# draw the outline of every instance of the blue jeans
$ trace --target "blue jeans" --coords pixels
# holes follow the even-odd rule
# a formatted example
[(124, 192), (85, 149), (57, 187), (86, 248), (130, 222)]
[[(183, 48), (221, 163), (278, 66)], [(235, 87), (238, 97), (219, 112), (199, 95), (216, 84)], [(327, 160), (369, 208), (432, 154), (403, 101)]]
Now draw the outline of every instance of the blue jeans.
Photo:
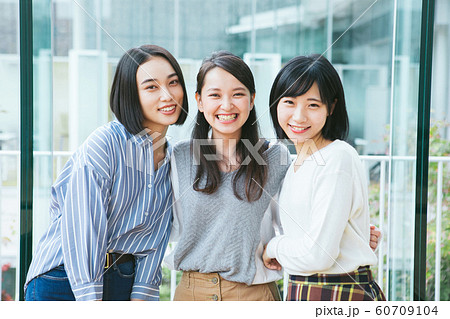
[[(30, 281), (26, 289), (25, 298), (26, 301), (74, 301), (75, 299), (65, 270), (64, 265), (60, 265)], [(106, 271), (103, 276), (103, 301), (109, 301), (130, 300), (135, 273), (135, 268), (134, 261), (130, 261), (119, 265), (115, 264)]]

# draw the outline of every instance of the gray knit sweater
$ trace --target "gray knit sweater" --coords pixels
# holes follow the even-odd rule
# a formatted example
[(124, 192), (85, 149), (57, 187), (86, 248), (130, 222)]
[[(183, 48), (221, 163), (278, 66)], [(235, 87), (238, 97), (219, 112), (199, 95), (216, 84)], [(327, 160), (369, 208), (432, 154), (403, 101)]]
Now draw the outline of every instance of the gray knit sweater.
[[(172, 168), (172, 179), (176, 178), (179, 186), (177, 206), (182, 209), (181, 233), (174, 254), (174, 263), (175, 269), (186, 271), (198, 271), (202, 273), (209, 273), (216, 272), (229, 281), (241, 282), (251, 285), (256, 272), (255, 259), (255, 252), (260, 239), (260, 232), (261, 222), (273, 196), (277, 193), (290, 163), (289, 153), (286, 147), (280, 144), (275, 144), (262, 154), (268, 166), (268, 178), (262, 195), (259, 200), (252, 202), (237, 199), (233, 193), (232, 181), (234, 172), (222, 173), (222, 184), (215, 193), (209, 195), (193, 189), (197, 168), (194, 164), (194, 160), (190, 141), (183, 141), (174, 146), (173, 154), (176, 168)], [(238, 189), (244, 189), (242, 183)]]

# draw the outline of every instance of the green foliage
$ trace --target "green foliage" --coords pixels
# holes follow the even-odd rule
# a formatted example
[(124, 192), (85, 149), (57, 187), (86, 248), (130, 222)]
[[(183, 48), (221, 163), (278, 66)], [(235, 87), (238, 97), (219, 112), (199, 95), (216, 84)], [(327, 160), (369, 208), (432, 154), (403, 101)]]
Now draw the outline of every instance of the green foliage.
[[(162, 267), (162, 282), (160, 288), (160, 300), (163, 301), (170, 301), (170, 289), (171, 275), (171, 271), (170, 269), (166, 267)], [(182, 273), (181, 271), (177, 271), (177, 277), (176, 281), (178, 285), (179, 280), (180, 281)]]
[[(427, 286), (426, 290), (427, 296), (427, 300), (434, 300), (435, 296), (435, 276), (436, 254), (436, 231), (438, 180), (438, 163), (430, 162), (429, 167), (428, 196), (428, 215), (427, 232), (427, 258), (426, 263), (427, 267), (426, 282)], [(443, 163), (443, 167), (442, 204), (441, 203), (442, 213), (441, 246), (440, 289), (440, 300), (450, 300), (450, 216), (449, 212), (450, 202), (450, 163)], [(442, 135), (443, 130), (450, 125), (448, 122), (442, 121), (431, 120), (430, 131), (430, 142), (429, 155), (433, 156), (446, 157), (450, 156), (450, 140), (443, 138)], [(376, 179), (371, 181), (369, 188), (369, 204), (372, 222), (378, 222), (379, 218), (380, 202), (379, 194), (380, 190), (380, 182)], [(409, 282), (410, 273), (407, 278), (401, 277), (406, 274), (397, 274), (396, 280)], [(374, 277), (377, 278), (377, 267), (374, 267)], [(385, 198), (385, 211), (387, 211), (387, 198)], [(384, 236), (383, 240), (386, 242), (387, 236)], [(385, 140), (388, 141), (388, 133)], [(380, 286), (385, 283), (379, 283)]]
[[(427, 272), (426, 281), (427, 287), (426, 291), (428, 300), (435, 300), (435, 294), (436, 241), (437, 196), (438, 190), (438, 163), (430, 163), (429, 168), (428, 197), (428, 213), (427, 236)], [(440, 300), (450, 300), (450, 216), (449, 212), (450, 200), (450, 163), (443, 163), (443, 169), (442, 202), (441, 206), (442, 210), (441, 231), (438, 235), (442, 236), (440, 245), (441, 251), (440, 282)], [(450, 141), (442, 138), (441, 133), (445, 127), (449, 127), (450, 123), (442, 121), (432, 121), (430, 128), (430, 156), (450, 156)]]

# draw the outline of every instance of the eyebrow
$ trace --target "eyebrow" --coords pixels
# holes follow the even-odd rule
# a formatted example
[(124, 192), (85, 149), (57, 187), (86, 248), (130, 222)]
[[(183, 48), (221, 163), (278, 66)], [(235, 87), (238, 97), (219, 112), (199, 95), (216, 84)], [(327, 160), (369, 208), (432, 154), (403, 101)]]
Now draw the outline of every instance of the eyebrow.
[[(317, 98), (311, 98), (313, 97), (309, 98), (308, 97), (307, 101), (316, 101), (322, 103), (323, 103), (321, 99)], [(290, 96), (285, 96), (279, 99), (286, 98), (292, 98), (292, 99), (296, 97)]]
[[(222, 89), (213, 87), (211, 88), (209, 88), (205, 91), (219, 91)], [(231, 91), (238, 91), (245, 90), (243, 91), (247, 90), (243, 87), (237, 87), (239, 88), (235, 88)]]
[[(141, 85), (146, 84), (144, 83), (155, 81), (153, 82), (158, 82), (158, 80), (153, 78), (149, 78), (145, 79), (145, 80), (141, 82)], [(176, 72), (173, 73), (167, 76), (167, 79), (169, 79), (175, 76), (178, 76)]]

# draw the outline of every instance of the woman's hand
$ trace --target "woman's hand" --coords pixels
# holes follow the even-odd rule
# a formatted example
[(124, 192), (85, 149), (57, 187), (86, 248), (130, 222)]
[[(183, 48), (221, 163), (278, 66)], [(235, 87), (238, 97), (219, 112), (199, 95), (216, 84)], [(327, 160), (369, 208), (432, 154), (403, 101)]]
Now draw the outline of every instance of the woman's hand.
[(372, 225), (370, 225), (370, 247), (375, 251), (378, 246), (378, 243), (381, 236), (381, 231), (376, 226)]
[(274, 270), (281, 270), (282, 268), (278, 261), (274, 258), (269, 258), (266, 253), (266, 245), (265, 244), (263, 254), (262, 256), (263, 262), (266, 268)]

